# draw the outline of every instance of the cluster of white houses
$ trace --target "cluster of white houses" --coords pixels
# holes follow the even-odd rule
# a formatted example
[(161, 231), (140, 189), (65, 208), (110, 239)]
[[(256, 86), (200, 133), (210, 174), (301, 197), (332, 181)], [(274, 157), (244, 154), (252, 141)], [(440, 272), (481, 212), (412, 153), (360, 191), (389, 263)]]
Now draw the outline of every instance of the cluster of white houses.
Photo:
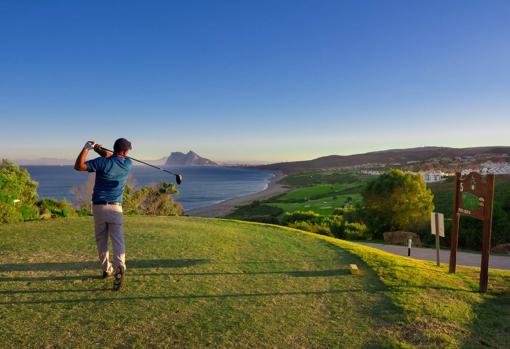
[(510, 163), (506, 162), (496, 162), (488, 161), (481, 164), (479, 168), (475, 169), (470, 169), (472, 168), (462, 170), (462, 174), (465, 175), (471, 172), (478, 172), (483, 175), (492, 174), (501, 175), (506, 174), (510, 174)]
[[(506, 174), (510, 174), (510, 162), (496, 162), (488, 161), (483, 163), (477, 168), (466, 168), (461, 171), (461, 175), (466, 175), (472, 172), (477, 172), (483, 175), (492, 174), (501, 175)], [(444, 180), (448, 176), (455, 176), (455, 171), (451, 172), (435, 171), (422, 171), (417, 173), (421, 175), (425, 182), (429, 183), (438, 182)], [(359, 173), (372, 176), (378, 176), (386, 171), (370, 170), (361, 170)]]
[[(442, 172), (419, 172), (420, 176), (421, 175), (425, 182), (429, 183), (434, 182), (438, 182), (442, 180), (444, 180), (445, 174)], [(371, 170), (361, 170), (360, 173), (363, 174), (373, 176), (378, 176), (383, 173), (385, 172), (383, 171)], [(411, 172), (414, 173), (416, 172)]]

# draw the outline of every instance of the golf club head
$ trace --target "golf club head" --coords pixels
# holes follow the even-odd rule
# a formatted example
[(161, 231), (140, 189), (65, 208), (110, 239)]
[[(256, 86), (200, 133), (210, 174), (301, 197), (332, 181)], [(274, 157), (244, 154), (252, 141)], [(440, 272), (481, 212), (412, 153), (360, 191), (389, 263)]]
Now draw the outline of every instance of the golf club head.
[(177, 174), (176, 176), (175, 174), (176, 179), (176, 183), (179, 185), (180, 185), (183, 179), (182, 175)]

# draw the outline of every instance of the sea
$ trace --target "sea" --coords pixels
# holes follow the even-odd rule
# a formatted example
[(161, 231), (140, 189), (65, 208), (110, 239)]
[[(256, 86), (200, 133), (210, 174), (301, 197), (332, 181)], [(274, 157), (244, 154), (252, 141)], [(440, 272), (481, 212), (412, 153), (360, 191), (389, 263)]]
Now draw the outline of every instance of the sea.
[[(254, 193), (265, 190), (274, 174), (271, 172), (253, 169), (225, 167), (185, 167), (181, 168), (172, 168), (173, 172), (180, 173), (183, 177), (183, 182), (178, 187), (179, 193), (173, 198), (182, 205), (185, 210), (209, 206), (229, 199)], [(53, 198), (59, 200), (66, 199), (72, 203), (75, 198), (71, 192), (71, 188), (80, 186), (87, 181), (89, 174), (85, 172), (76, 172), (72, 166), (23, 166), (30, 174), (31, 178), (39, 183), (38, 188), (39, 198)], [(156, 183), (162, 181), (175, 183), (175, 177), (164, 172), (148, 167), (134, 166), (131, 172), (134, 185), (140, 187)]]

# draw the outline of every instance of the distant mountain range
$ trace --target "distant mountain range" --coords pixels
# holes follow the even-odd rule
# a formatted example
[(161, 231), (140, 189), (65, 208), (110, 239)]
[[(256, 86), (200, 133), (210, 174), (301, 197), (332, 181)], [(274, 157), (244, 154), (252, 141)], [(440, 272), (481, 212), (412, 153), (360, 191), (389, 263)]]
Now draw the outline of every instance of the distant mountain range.
[(387, 166), (392, 166), (417, 170), (435, 169), (439, 168), (444, 169), (456, 169), (466, 167), (472, 164), (478, 164), (487, 161), (510, 161), (510, 147), (504, 146), (495, 146), (491, 147), (456, 148), (440, 147), (425, 147), (405, 149), (395, 149), (343, 156), (337, 155), (332, 155), (306, 161), (284, 162), (261, 166), (257, 166), (257, 168), (288, 173), (319, 169), (351, 168), (355, 167), (362, 168), (375, 168)]
[[(510, 162), (510, 146), (493, 146), (489, 147), (458, 148), (438, 147), (426, 147), (377, 151), (367, 153), (342, 156), (337, 154), (304, 161), (283, 162), (266, 165), (242, 165), (249, 167), (275, 171), (281, 171), (287, 173), (321, 169), (352, 168), (360, 168), (373, 169), (390, 166), (416, 171), (423, 170), (456, 170), (489, 161), (499, 161)], [(200, 156), (192, 150), (187, 153), (173, 152), (170, 156), (155, 160), (146, 160), (151, 164), (170, 167), (181, 166), (220, 166), (220, 164)], [(15, 163), (22, 165), (74, 165), (74, 160), (54, 158), (42, 158), (29, 160), (14, 160)], [(236, 166), (236, 164), (222, 164), (229, 166)]]
[(176, 152), (172, 152), (165, 163), (165, 167), (186, 166), (220, 166), (216, 162), (202, 157), (192, 151), (187, 152), (189, 153)]

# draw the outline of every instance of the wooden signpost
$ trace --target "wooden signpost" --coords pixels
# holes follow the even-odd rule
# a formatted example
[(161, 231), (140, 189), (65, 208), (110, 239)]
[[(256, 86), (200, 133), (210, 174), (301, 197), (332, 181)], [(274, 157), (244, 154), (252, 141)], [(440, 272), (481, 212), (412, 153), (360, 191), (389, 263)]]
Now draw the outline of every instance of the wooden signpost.
[[(456, 173), (454, 205), (451, 240), (451, 248), (449, 270), (450, 273), (455, 273), (456, 269), (456, 257), (458, 242), (460, 215), (463, 215), (472, 217), (483, 221), (483, 229), (482, 252), (480, 278), (480, 292), (486, 292), (488, 284), (488, 272), (490, 249), (492, 229), (492, 220), (494, 191), (495, 177), (493, 173), (483, 177), (478, 173), (472, 172), (463, 178), (460, 173)], [(463, 198), (463, 193), (468, 193), (472, 194), (478, 198), (478, 206), (476, 209), (466, 208)]]

